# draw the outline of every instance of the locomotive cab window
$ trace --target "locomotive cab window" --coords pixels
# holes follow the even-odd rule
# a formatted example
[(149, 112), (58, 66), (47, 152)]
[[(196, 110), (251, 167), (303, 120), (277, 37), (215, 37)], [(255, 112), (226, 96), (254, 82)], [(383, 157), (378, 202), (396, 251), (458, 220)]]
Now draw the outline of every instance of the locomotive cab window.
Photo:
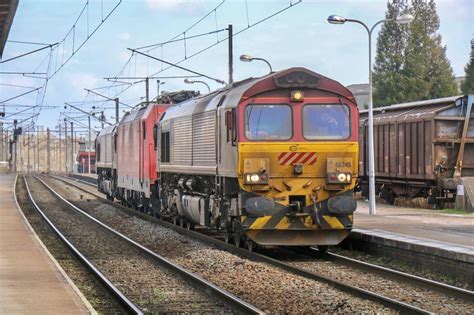
[(266, 105), (254, 104), (246, 105), (245, 112), (245, 133), (247, 138), (251, 140), (289, 140), (292, 136), (292, 114), (290, 106), (286, 105), (274, 105), (270, 104)]
[(303, 134), (306, 139), (311, 140), (332, 140), (345, 139), (350, 136), (350, 118), (349, 109), (346, 105), (338, 104), (322, 104), (314, 105), (310, 104), (303, 107), (302, 117), (303, 121)]
[(153, 135), (154, 145), (154, 149), (157, 150), (157, 141), (158, 143), (157, 135), (158, 129), (156, 125), (154, 125), (153, 130)]

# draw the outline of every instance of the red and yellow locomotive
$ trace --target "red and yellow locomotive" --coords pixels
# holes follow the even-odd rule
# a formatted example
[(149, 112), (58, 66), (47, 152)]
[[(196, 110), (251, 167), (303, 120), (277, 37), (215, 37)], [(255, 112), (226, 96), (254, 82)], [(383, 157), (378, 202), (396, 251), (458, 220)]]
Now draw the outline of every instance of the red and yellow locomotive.
[(336, 245), (348, 235), (352, 227), (352, 215), (356, 208), (353, 191), (357, 174), (358, 156), (358, 110), (353, 95), (340, 83), (303, 68), (291, 68), (259, 78), (252, 78), (231, 84), (220, 90), (182, 102), (168, 108), (161, 118), (157, 120), (154, 136), (156, 151), (157, 181), (149, 182), (150, 194), (145, 203), (154, 214), (191, 228), (196, 224), (222, 230), (227, 240), (239, 245), (245, 241), (250, 250), (256, 245)]

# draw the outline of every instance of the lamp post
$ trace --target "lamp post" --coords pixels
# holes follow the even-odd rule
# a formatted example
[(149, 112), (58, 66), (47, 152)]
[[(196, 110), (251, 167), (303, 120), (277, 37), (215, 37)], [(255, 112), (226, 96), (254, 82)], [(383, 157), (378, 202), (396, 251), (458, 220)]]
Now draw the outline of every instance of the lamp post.
[(273, 71), (271, 64), (266, 60), (263, 58), (253, 57), (249, 55), (244, 54), (240, 56), (240, 60), (243, 62), (252, 62), (253, 60), (257, 60), (265, 62), (268, 66), (270, 70), (270, 73), (274, 72)]
[(368, 145), (369, 167), (369, 212), (372, 216), (376, 214), (375, 191), (375, 180), (374, 147), (373, 122), (373, 98), (372, 75), (372, 66), (371, 62), (372, 58), (371, 45), (371, 38), (373, 30), (380, 24), (387, 21), (394, 21), (398, 24), (408, 24), (413, 20), (413, 16), (409, 14), (405, 14), (398, 17), (385, 19), (378, 21), (370, 28), (363, 22), (355, 19), (350, 19), (335, 15), (332, 15), (328, 17), (327, 21), (332, 24), (343, 24), (347, 22), (353, 22), (362, 25), (366, 30), (368, 34), (368, 44), (369, 52), (368, 56), (369, 60), (369, 93), (368, 116)]
[(185, 78), (184, 81), (184, 83), (189, 84), (199, 83), (204, 84), (207, 88), (209, 93), (210, 93), (210, 89), (209, 85), (206, 82), (198, 80), (191, 80), (187, 78)]

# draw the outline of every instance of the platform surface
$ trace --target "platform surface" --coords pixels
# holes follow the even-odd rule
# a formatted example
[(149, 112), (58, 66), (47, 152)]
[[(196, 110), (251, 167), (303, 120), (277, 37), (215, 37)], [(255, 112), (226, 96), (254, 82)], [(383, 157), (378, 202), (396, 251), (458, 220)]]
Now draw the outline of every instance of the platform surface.
[(72, 285), (67, 277), (44, 248), (34, 233), (24, 220), (22, 214), (18, 208), (13, 195), (13, 186), (16, 175), (8, 174), (0, 174), (0, 314), (84, 314), (95, 313)]
[(354, 227), (363, 229), (384, 231), (414, 237), (455, 244), (474, 248), (474, 215), (463, 215), (447, 214), (434, 210), (401, 207), (382, 204), (377, 204), (376, 211), (377, 215), (369, 215), (368, 202), (358, 201), (358, 205), (354, 220)]

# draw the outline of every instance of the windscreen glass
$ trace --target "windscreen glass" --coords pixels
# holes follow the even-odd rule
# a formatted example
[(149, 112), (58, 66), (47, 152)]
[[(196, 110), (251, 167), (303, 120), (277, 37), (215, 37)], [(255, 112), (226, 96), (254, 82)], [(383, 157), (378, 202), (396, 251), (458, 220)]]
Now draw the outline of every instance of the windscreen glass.
[(303, 117), (303, 134), (306, 139), (313, 140), (347, 139), (350, 135), (350, 120), (349, 109), (346, 105), (338, 104), (333, 105), (305, 105), (303, 108), (302, 119)]
[(292, 136), (292, 117), (291, 108), (287, 105), (262, 105), (247, 105), (245, 109), (245, 129), (246, 137), (251, 140), (289, 140)]

